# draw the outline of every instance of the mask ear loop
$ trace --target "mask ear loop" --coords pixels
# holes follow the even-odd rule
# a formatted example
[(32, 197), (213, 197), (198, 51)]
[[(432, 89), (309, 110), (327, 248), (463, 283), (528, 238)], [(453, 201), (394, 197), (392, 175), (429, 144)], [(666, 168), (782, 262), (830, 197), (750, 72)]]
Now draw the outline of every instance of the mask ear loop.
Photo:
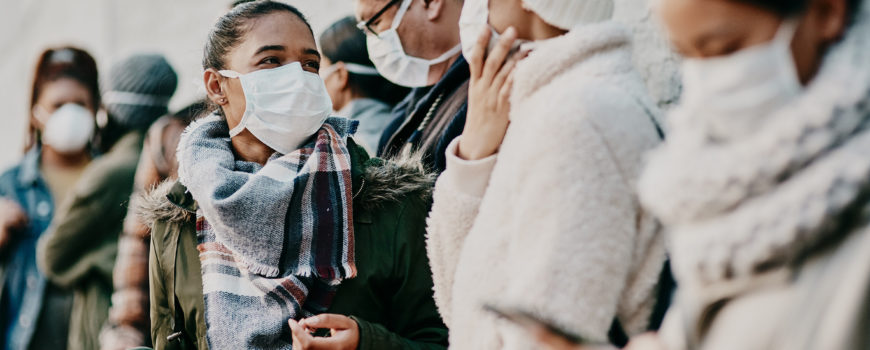
[(339, 66), (337, 64), (333, 64), (333, 65), (319, 72), (319, 77), (320, 75), (321, 79), (325, 81), (328, 78), (333, 74), (338, 71)]
[(243, 75), (233, 70), (219, 70), (218, 73), (223, 76), (227, 78), (239, 78)]
[(374, 67), (357, 64), (353, 63), (349, 63), (345, 62), (344, 64), (346, 69), (348, 72), (361, 75), (375, 76), (379, 75), (378, 71)]
[[(236, 136), (244, 130), (247, 117), (247, 113), (245, 113), (240, 121), (238, 125), (237, 125), (229, 131), (229, 135), (231, 138)], [(218, 73), (223, 76), (227, 78), (231, 78), (240, 79), (242, 74), (232, 70), (219, 70)], [(244, 86), (242, 86), (244, 92), (245, 91)]]
[(392, 30), (397, 30), (403, 19), (405, 14), (409, 8), (413, 0), (404, 0), (400, 6), (394, 18), (390, 28)]
[(778, 42), (782, 42), (787, 43), (789, 46), (794, 39), (799, 25), (799, 18), (795, 17), (790, 17), (782, 20), (778, 29), (774, 36), (774, 40)]
[(790, 70), (789, 71), (788, 75), (794, 79), (789, 85), (799, 90), (802, 85), (800, 80), (794, 55), (791, 48), (792, 43), (795, 39), (796, 33), (800, 23), (798, 17), (791, 17), (783, 20), (780, 25), (773, 39), (774, 45), (778, 45), (781, 46), (781, 50), (791, 64), (782, 68)]

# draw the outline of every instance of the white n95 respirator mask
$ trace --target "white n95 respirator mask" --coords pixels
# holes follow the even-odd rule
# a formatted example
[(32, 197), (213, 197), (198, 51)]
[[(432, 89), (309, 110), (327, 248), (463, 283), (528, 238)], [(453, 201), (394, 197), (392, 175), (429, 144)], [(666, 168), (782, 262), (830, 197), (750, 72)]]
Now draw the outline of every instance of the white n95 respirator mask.
[(36, 117), (43, 123), (44, 127), (41, 138), (42, 142), (61, 154), (68, 154), (80, 152), (86, 148), (93, 134), (95, 127), (95, 119), (94, 114), (83, 106), (73, 103), (66, 103), (46, 118), (40, 118), (40, 114), (44, 115), (40, 107), (35, 108)]

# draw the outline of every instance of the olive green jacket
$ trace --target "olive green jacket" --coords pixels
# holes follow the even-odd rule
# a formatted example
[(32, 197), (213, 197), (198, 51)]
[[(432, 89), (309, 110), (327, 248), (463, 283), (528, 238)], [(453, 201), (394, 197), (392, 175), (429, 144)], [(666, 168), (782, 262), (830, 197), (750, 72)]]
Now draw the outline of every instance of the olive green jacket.
[(68, 349), (73, 350), (99, 349), (99, 332), (107, 318), (112, 290), (112, 274), (117, 252), (117, 243), (122, 230), (122, 222), (127, 211), (126, 207), (132, 192), (135, 173), (143, 141), (143, 132), (133, 131), (120, 138), (108, 152), (88, 165), (69, 197), (58, 209), (48, 230), (39, 240), (37, 251), (37, 264), (49, 280), (59, 286), (73, 290), (73, 301), (70, 323)]
[[(360, 336), (359, 349), (444, 349), (447, 344), (447, 330), (438, 313), (433, 300), (433, 285), (425, 248), (425, 219), (429, 209), (429, 199), (433, 177), (425, 173), (416, 162), (385, 162), (379, 159), (369, 159), (364, 150), (350, 142), (351, 149), (354, 202), (354, 235), (358, 274), (355, 278), (343, 281), (328, 312), (351, 316), (359, 324)], [(152, 223), (150, 266), (152, 340), (156, 349), (207, 349), (201, 274), (195, 227), (196, 203), (182, 184), (167, 183), (136, 200), (144, 223)]]

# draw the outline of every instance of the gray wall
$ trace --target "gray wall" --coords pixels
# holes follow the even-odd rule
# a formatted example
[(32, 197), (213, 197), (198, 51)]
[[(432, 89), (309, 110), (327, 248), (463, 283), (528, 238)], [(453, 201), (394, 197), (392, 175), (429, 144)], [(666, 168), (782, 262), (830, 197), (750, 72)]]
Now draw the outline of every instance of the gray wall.
[[(0, 74), (4, 84), (0, 98), (4, 111), (0, 119), (0, 169), (5, 169), (20, 158), (29, 112), (30, 91), (37, 57), (45, 48), (62, 45), (71, 44), (85, 49), (95, 56), (103, 80), (112, 63), (130, 54), (141, 52), (157, 52), (166, 55), (180, 75), (178, 91), (171, 102), (171, 109), (179, 108), (196, 99), (203, 92), (198, 87), (201, 83), (201, 49), (208, 31), (215, 20), (226, 11), (232, 0), (1, 0), (3, 9), (0, 13)], [(296, 6), (309, 18), (316, 33), (343, 16), (352, 14), (353, 0), (292, 0), (287, 2)]]

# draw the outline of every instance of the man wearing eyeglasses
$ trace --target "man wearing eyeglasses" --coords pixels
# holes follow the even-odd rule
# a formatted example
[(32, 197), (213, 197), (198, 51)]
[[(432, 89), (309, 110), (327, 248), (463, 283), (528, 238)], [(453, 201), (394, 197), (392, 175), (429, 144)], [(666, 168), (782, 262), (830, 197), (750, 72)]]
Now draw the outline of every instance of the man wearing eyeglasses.
[(382, 136), (379, 149), (380, 157), (392, 157), (417, 152), (422, 153), (424, 163), (432, 169), (441, 172), (445, 165), (445, 149), (452, 139), (461, 134), (465, 120), (469, 74), (468, 65), (462, 56), (458, 24), (463, 0), (356, 0), (356, 17), (360, 22), (358, 26), (366, 33), (369, 55), (381, 75), (396, 84), (413, 88), (412, 92), (394, 108), (392, 115), (394, 119)]

